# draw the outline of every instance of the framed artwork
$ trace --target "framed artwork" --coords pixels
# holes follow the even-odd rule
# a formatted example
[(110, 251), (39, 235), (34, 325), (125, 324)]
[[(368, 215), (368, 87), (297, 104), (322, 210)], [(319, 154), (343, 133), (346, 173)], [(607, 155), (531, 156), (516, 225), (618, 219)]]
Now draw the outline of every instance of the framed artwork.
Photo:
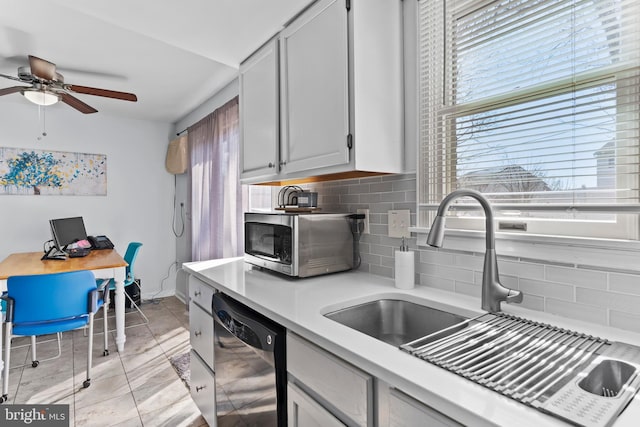
[(107, 162), (106, 155), (18, 148), (6, 147), (0, 147), (0, 194), (15, 195), (80, 195), (103, 196), (107, 194)]

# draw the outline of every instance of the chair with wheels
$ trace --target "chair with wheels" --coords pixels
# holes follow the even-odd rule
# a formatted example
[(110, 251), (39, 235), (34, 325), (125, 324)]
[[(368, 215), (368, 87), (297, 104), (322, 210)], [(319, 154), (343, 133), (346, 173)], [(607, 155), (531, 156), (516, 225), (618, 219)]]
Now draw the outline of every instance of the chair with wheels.
[[(138, 242), (130, 242), (125, 253), (124, 259), (127, 263), (126, 271), (126, 275), (124, 283), (125, 291), (125, 295), (130, 302), (132, 307), (134, 307), (143, 319), (141, 323), (125, 326), (127, 328), (144, 325), (149, 323), (149, 320), (126, 290), (127, 287), (132, 286), (137, 286), (140, 294), (141, 289), (138, 283), (135, 279), (134, 272), (134, 264), (142, 244)], [(109, 279), (104, 281), (107, 282), (110, 290), (114, 290), (116, 288), (114, 279)], [(104, 308), (104, 312), (105, 320), (107, 317), (107, 313), (109, 302), (108, 295)], [(101, 279), (98, 279), (97, 283), (102, 283)], [(109, 350), (104, 350), (107, 355)], [(106, 329), (106, 320), (105, 322), (105, 331)]]
[[(93, 321), (95, 313), (104, 303), (103, 295), (106, 291), (106, 286), (102, 291), (97, 288), (95, 277), (91, 271), (75, 271), (62, 273), (22, 276), (12, 276), (7, 279), (7, 292), (0, 298), (6, 302), (3, 384), (0, 403), (8, 399), (11, 341), (14, 336), (35, 336), (61, 333), (88, 326), (89, 331), (86, 380), (82, 383), (84, 388), (90, 387), (91, 376), (93, 341)], [(37, 366), (38, 362), (35, 358), (35, 345), (32, 350), (33, 367)]]

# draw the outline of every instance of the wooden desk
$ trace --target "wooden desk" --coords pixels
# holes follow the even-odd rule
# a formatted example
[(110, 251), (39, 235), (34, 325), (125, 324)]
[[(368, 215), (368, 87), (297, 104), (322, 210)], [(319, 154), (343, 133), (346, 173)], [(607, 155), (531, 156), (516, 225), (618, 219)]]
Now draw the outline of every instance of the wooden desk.
[(91, 270), (96, 278), (115, 279), (116, 346), (119, 352), (123, 351), (126, 339), (125, 332), (125, 306), (124, 284), (127, 262), (114, 250), (93, 250), (88, 256), (61, 260), (41, 260), (43, 252), (17, 253), (11, 254), (0, 263), (0, 291), (4, 292), (7, 288), (6, 282), (8, 277), (18, 275), (34, 275), (66, 272), (84, 270)]

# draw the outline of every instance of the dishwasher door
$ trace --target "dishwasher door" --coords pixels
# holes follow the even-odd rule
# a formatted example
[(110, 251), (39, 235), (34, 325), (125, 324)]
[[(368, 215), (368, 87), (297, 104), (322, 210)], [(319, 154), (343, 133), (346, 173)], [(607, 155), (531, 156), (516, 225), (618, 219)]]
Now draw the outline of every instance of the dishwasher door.
[(214, 317), (214, 364), (216, 387), (216, 408), (218, 425), (276, 426), (283, 427), (287, 425), (286, 408), (286, 392), (285, 329), (281, 326), (241, 303), (222, 293), (218, 293), (213, 296), (212, 306)]

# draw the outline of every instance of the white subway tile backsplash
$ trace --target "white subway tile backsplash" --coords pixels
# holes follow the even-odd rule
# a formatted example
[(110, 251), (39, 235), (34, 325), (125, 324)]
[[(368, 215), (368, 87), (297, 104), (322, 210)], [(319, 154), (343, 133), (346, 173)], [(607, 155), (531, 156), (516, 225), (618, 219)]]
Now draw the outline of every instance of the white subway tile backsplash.
[(576, 301), (582, 303), (602, 307), (637, 315), (640, 315), (640, 296), (637, 296), (625, 294), (584, 288), (576, 288)]
[(406, 201), (404, 192), (389, 192), (385, 193), (380, 193), (381, 202), (402, 202)]
[(574, 288), (571, 286), (562, 284), (524, 278), (520, 278), (519, 283), (519, 288), (523, 293), (546, 297), (550, 297), (568, 301), (574, 301)]
[(395, 191), (414, 191), (415, 193), (416, 187), (416, 183), (415, 179), (411, 180), (404, 180), (396, 181), (392, 182), (392, 190)]
[(610, 310), (609, 315), (609, 322), (610, 326), (618, 328), (630, 330), (635, 332), (640, 333), (640, 315), (635, 315), (614, 310)]
[(589, 322), (605, 325), (607, 324), (607, 312), (606, 308), (559, 300), (552, 298), (546, 298), (545, 303), (545, 311), (551, 313)]
[(498, 261), (498, 269), (501, 274), (505, 274), (517, 276), (530, 279), (544, 279), (544, 265), (540, 264), (523, 263), (518, 261), (499, 258)]
[(422, 274), (426, 275), (435, 276), (438, 274), (438, 267), (436, 264), (418, 263), (416, 266), (416, 272)]
[(473, 270), (467, 270), (455, 267), (448, 266), (444, 265), (437, 265), (437, 276), (458, 281), (462, 281), (466, 282), (473, 283), (474, 279), (474, 274)]
[(420, 252), (420, 262), (435, 264), (442, 264), (451, 266), (455, 264), (454, 263), (455, 256), (453, 253), (434, 250), (428, 250)]
[(360, 201), (360, 195), (358, 194), (344, 194), (346, 195), (341, 195), (341, 203), (359, 203)]
[[(509, 241), (497, 241), (497, 247), (500, 278), (504, 286), (521, 289), (524, 294), (522, 306), (530, 309), (640, 332), (640, 266), (638, 253), (555, 246), (541, 251), (532, 246), (519, 251), (511, 250)], [(401, 240), (388, 237), (388, 211), (394, 209), (406, 209), (411, 211), (411, 224), (416, 226), (416, 181), (414, 173), (410, 173), (310, 184), (311, 191), (317, 191), (324, 211), (354, 212), (359, 208), (369, 209), (371, 234), (363, 235), (360, 242), (362, 264), (359, 270), (393, 278), (394, 270), (394, 254)], [(447, 249), (447, 237), (443, 249), (424, 248), (416, 249), (416, 237), (407, 243), (418, 252), (416, 259), (416, 275), (420, 284), (462, 294), (480, 297), (485, 241), (464, 251)], [(564, 262), (555, 262), (561, 254)]]
[(383, 246), (375, 244), (376, 245), (372, 244), (371, 246), (370, 244), (370, 250), (372, 254), (377, 255), (392, 257), (394, 253), (393, 248), (389, 246)]
[(369, 265), (369, 271), (373, 274), (374, 274), (390, 278), (393, 278), (393, 268), (380, 266), (381, 265)]
[(459, 293), (479, 298), (481, 297), (481, 287), (477, 284), (460, 281), (455, 281), (454, 286), (455, 293)]
[(360, 203), (376, 203), (380, 202), (381, 197), (380, 194), (376, 193), (371, 193), (369, 194), (361, 194), (359, 199)]
[(608, 289), (612, 291), (625, 293), (629, 294), (640, 295), (640, 278), (636, 275), (627, 274), (609, 273), (609, 284)]
[(374, 183), (370, 184), (370, 193), (390, 192), (394, 190), (394, 183), (392, 182), (381, 182), (379, 183)]
[(599, 271), (582, 269), (551, 266), (546, 266), (545, 271), (545, 278), (550, 281), (571, 284), (582, 287), (605, 290), (607, 286), (607, 274)]
[(454, 264), (463, 268), (472, 269), (480, 272), (483, 268), (484, 260), (482, 256), (471, 255), (467, 254), (454, 254)]
[(435, 288), (452, 292), (455, 292), (455, 281), (451, 279), (421, 274), (420, 277), (420, 285), (423, 285)]
[(544, 297), (528, 294), (524, 294), (523, 299), (521, 305), (526, 308), (538, 311), (544, 311)]

